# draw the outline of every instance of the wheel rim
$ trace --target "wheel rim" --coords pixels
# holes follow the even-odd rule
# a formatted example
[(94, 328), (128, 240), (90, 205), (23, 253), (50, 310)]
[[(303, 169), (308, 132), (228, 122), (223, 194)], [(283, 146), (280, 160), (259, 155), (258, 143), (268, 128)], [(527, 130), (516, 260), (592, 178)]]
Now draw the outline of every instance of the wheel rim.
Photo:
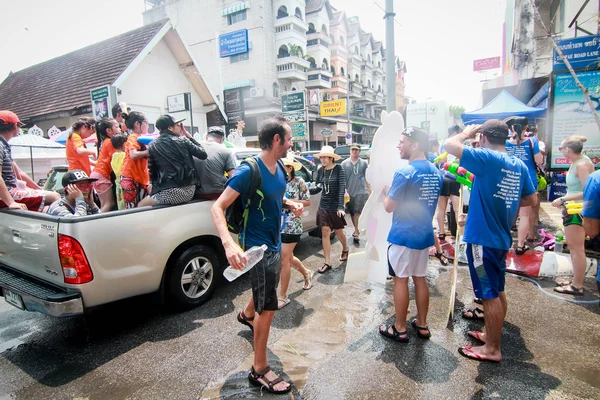
[(206, 293), (211, 285), (214, 276), (213, 271), (213, 266), (208, 258), (200, 256), (192, 259), (183, 270), (181, 278), (181, 287), (184, 294), (191, 299), (197, 299)]

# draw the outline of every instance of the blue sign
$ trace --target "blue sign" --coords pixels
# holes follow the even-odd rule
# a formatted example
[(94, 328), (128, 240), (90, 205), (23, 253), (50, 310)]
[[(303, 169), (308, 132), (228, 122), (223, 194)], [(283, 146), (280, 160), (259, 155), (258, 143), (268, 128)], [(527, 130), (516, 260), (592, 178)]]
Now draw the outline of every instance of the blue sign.
[[(571, 65), (573, 69), (597, 69), (600, 61), (600, 36), (588, 36), (570, 39), (561, 40), (557, 42), (558, 47), (560, 48), (564, 55)], [(553, 53), (553, 70), (556, 71), (567, 70), (566, 66), (555, 50)]]
[(248, 31), (249, 30), (245, 29), (240, 30), (221, 35), (219, 36), (220, 52), (220, 57), (222, 58), (229, 57), (234, 55), (246, 53), (249, 51), (248, 42)]

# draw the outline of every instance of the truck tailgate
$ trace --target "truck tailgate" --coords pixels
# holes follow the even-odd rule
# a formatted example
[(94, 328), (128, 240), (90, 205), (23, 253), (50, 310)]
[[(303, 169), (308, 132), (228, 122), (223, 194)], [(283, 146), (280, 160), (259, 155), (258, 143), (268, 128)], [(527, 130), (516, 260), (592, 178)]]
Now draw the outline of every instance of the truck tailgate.
[(65, 287), (63, 273), (58, 252), (58, 218), (39, 213), (19, 212), (2, 212), (0, 216), (0, 262), (23, 273), (37, 278), (60, 287)]

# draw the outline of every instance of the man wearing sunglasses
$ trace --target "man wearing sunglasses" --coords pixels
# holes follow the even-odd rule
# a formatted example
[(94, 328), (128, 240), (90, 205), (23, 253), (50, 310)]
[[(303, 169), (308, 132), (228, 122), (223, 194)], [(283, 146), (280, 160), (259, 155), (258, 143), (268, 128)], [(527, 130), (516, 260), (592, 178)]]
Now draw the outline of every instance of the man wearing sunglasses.
[(93, 190), (92, 183), (98, 179), (90, 178), (83, 170), (72, 170), (65, 173), (61, 181), (65, 191), (65, 196), (51, 204), (47, 212), (48, 214), (63, 217), (73, 217), (90, 215), (100, 213), (100, 208), (95, 204), (93, 196)]

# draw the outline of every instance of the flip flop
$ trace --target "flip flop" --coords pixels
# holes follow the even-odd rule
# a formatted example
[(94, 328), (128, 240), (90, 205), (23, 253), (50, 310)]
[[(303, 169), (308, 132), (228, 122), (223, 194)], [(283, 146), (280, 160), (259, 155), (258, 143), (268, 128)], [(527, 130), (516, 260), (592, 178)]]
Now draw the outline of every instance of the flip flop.
[(476, 353), (472, 351), (473, 346), (467, 346), (459, 348), (458, 349), (459, 354), (465, 357), (476, 361), (485, 362), (500, 363), (500, 361), (490, 359), (486, 357)]
[[(463, 318), (473, 320), (484, 320), (484, 311), (478, 307), (475, 307), (477, 308), (463, 310), (462, 315)], [(471, 317), (464, 314), (467, 313), (471, 313)]]
[(309, 272), (308, 276), (304, 277), (304, 283), (303, 290), (310, 290), (312, 287), (312, 279), (314, 275), (315, 271), (313, 271), (309, 270)]
[(333, 267), (329, 264), (325, 263), (316, 271), (321, 274), (322, 274), (326, 272), (332, 268)]
[[(341, 253), (339, 261), (343, 262), (348, 260), (348, 258), (349, 250), (345, 250), (347, 251), (342, 251), (342, 253)], [(345, 254), (345, 259), (344, 257)]]
[(281, 309), (290, 303), (290, 299), (286, 297), (287, 298), (278, 298), (278, 309)]
[(468, 330), (467, 335), (482, 343), (483, 344), (485, 344), (485, 342), (482, 338), (482, 332), (476, 331), (469, 331)]

